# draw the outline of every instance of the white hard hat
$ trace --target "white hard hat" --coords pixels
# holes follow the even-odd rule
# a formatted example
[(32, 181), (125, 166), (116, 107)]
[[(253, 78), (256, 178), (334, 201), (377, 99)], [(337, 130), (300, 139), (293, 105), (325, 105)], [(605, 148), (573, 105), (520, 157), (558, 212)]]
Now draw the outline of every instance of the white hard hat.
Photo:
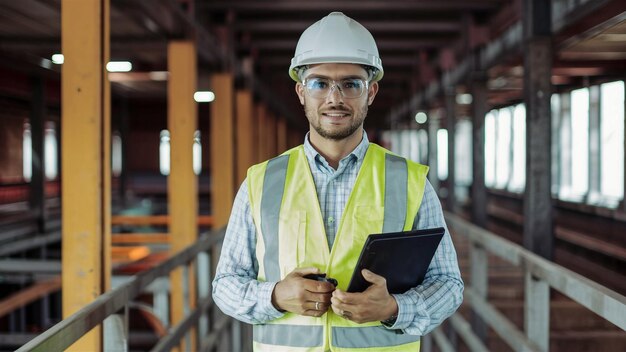
[(348, 63), (364, 65), (374, 67), (377, 71), (370, 81), (379, 81), (384, 74), (382, 64), (374, 38), (368, 30), (359, 23), (340, 12), (332, 12), (306, 29), (302, 34), (298, 42), (294, 56), (291, 61), (289, 72), (290, 77), (299, 82), (297, 68), (301, 66), (324, 63)]

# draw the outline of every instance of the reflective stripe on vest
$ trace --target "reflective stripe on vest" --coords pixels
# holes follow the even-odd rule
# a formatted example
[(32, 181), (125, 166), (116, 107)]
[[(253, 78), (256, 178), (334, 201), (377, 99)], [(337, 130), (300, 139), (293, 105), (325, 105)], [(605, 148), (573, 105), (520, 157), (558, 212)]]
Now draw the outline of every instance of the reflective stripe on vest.
[[(266, 280), (277, 282), (281, 280), (278, 261), (274, 259), (278, 257), (278, 227), (279, 213), (282, 201), (289, 159), (290, 155), (282, 155), (268, 161), (263, 184), (263, 194), (261, 202), (261, 225), (265, 247), (265, 256), (264, 260)], [(386, 154), (385, 171), (385, 214), (383, 228), (383, 233), (398, 232), (403, 231), (407, 204), (407, 186), (408, 172), (405, 158), (390, 154)]]
[(253, 325), (254, 341), (264, 344), (273, 345), (278, 345), (296, 347), (315, 347), (323, 345), (323, 326), (297, 325), (269, 324), (263, 325)]
[[(337, 327), (332, 327), (332, 346), (343, 348), (364, 348), (393, 346), (416, 342), (420, 340), (420, 336), (396, 333), (381, 326), (372, 326), (355, 328)], [(264, 325), (254, 325), (254, 340), (262, 344), (298, 347), (314, 347), (323, 345), (323, 326), (308, 326), (276, 324), (266, 324)]]
[(382, 347), (402, 345), (419, 341), (421, 337), (416, 335), (400, 334), (396, 332), (385, 328), (381, 326), (371, 326), (369, 327), (360, 327), (356, 328), (336, 327), (332, 327), (332, 346), (343, 348), (361, 348)]
[(279, 253), (278, 250), (279, 243), (278, 238), (278, 231), (279, 213), (283, 195), (286, 178), (287, 168), (289, 160), (289, 155), (283, 155), (268, 161), (263, 184), (263, 196), (261, 202), (261, 225), (266, 254), (264, 260), (266, 279), (269, 281), (277, 282), (281, 280), (279, 268), (276, 261), (271, 258), (278, 258)]

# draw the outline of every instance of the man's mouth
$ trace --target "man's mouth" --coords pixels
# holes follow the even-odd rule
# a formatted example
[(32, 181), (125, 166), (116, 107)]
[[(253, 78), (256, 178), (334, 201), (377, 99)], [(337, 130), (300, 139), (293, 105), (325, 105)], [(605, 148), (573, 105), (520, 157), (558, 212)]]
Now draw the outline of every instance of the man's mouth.
[(339, 118), (346, 117), (350, 115), (350, 113), (341, 111), (329, 111), (322, 113), (322, 115), (327, 117), (334, 118)]

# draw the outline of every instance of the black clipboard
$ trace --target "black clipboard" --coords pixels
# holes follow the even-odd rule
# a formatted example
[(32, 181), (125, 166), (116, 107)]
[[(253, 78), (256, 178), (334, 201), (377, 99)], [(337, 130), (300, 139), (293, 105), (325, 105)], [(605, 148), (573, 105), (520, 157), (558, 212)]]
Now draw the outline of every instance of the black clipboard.
[(362, 292), (371, 284), (363, 278), (361, 273), (362, 269), (367, 269), (378, 275), (386, 277), (388, 292), (397, 294), (403, 293), (422, 282), (432, 259), (445, 232), (443, 227), (394, 233), (374, 234), (369, 235), (362, 250), (348, 287), (347, 292)]

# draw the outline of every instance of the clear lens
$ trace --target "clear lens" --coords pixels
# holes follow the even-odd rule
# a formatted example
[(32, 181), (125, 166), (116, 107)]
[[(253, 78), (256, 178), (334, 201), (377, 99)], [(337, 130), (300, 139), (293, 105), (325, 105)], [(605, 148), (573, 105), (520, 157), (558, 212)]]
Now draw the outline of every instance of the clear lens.
[(309, 95), (314, 98), (326, 98), (333, 89), (339, 89), (339, 90), (344, 98), (359, 98), (367, 88), (367, 82), (361, 79), (355, 78), (350, 78), (337, 81), (331, 80), (324, 78), (309, 78), (304, 81), (304, 85)]

